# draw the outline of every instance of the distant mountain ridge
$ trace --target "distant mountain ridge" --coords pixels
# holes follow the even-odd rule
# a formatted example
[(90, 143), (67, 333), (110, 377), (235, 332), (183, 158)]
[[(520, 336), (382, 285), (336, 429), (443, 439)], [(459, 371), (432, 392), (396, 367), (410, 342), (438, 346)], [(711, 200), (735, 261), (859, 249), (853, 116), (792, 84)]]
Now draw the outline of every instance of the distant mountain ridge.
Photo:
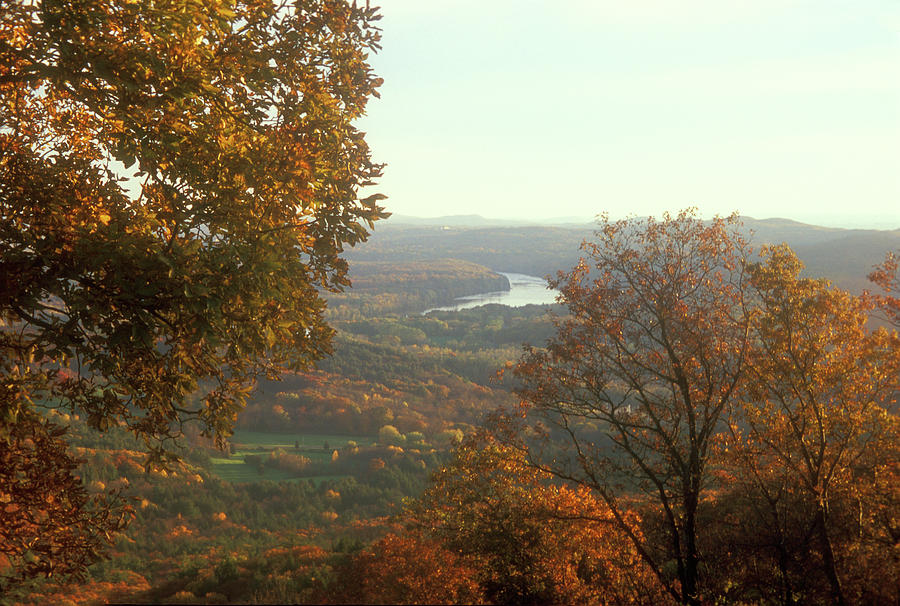
[[(421, 217), (394, 213), (384, 224), (395, 226), (403, 225), (414, 226), (481, 227), (551, 226), (569, 226), (578, 228), (591, 227), (596, 223), (592, 217), (567, 216), (536, 220), (501, 218), (491, 218), (476, 214), (447, 215), (435, 217)], [(740, 216), (741, 220), (749, 227), (757, 226), (767, 233), (781, 232), (796, 237), (807, 231), (830, 232), (845, 231), (849, 232), (884, 231), (900, 231), (900, 220), (895, 227), (887, 227), (883, 229), (823, 226), (780, 217), (758, 219), (748, 216)]]
[[(506, 271), (537, 276), (555, 275), (558, 270), (569, 270), (582, 254), (578, 247), (582, 241), (593, 237), (594, 227), (592, 223), (547, 224), (503, 222), (472, 215), (425, 218), (405, 217), (401, 215), (378, 224), (369, 241), (363, 246), (347, 251), (349, 260), (364, 261), (399, 263), (445, 259), (459, 259), (479, 264), (496, 271)], [(757, 219), (742, 216), (743, 227), (755, 250), (765, 244), (788, 243), (806, 265), (805, 275), (828, 278), (841, 287), (857, 293), (871, 286), (866, 277), (876, 265), (883, 261), (887, 252), (900, 250), (900, 229), (883, 230), (824, 227), (782, 218)], [(420, 223), (404, 223), (415, 219)]]
[(446, 226), (451, 227), (482, 227), (564, 225), (589, 225), (593, 223), (593, 219), (581, 217), (561, 217), (537, 221), (530, 220), (487, 218), (477, 214), (457, 215), (450, 215), (435, 217), (420, 217), (393, 213), (386, 223), (392, 225)]

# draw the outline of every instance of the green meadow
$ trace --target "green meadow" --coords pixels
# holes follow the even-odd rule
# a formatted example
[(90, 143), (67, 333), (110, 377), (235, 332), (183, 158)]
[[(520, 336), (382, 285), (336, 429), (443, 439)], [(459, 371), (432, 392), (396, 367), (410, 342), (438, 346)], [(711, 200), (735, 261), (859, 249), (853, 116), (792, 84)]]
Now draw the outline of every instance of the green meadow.
[(231, 439), (232, 451), (230, 455), (211, 458), (211, 470), (218, 477), (229, 482), (289, 481), (310, 480), (318, 483), (322, 481), (347, 477), (341, 474), (321, 474), (302, 476), (275, 468), (245, 462), (245, 457), (264, 455), (278, 449), (305, 457), (313, 463), (325, 463), (331, 460), (333, 451), (342, 449), (352, 442), (360, 446), (370, 446), (375, 442), (371, 437), (329, 434), (274, 433), (238, 430)]

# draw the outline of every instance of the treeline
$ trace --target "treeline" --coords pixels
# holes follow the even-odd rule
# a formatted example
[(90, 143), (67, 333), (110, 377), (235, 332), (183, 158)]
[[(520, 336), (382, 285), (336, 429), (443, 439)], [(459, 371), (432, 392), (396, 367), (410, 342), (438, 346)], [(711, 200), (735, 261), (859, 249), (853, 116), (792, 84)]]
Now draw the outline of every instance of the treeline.
[[(521, 349), (521, 344), (482, 345), (468, 349), (457, 347), (452, 342), (445, 345), (438, 345), (436, 340), (426, 339), (424, 344), (398, 345), (391, 334), (386, 339), (383, 335), (373, 336), (374, 344), (366, 338), (339, 332), (336, 342), (336, 356), (320, 362), (319, 367), (323, 370), (351, 378), (389, 385), (401, 389), (407, 389), (436, 375), (456, 375), (463, 379), (487, 386), (491, 385), (495, 373), (506, 361), (515, 359)], [(403, 331), (410, 329), (410, 324), (401, 324), (398, 328)], [(395, 326), (388, 325), (387, 330), (393, 333)], [(465, 337), (470, 344), (473, 339)]]
[(451, 258), (428, 261), (399, 261), (387, 262), (361, 261), (352, 265), (351, 279), (353, 286), (349, 291), (329, 295), (329, 319), (334, 320), (351, 320), (389, 313), (421, 312), (430, 307), (449, 303), (458, 297), (486, 292), (504, 291), (509, 290), (509, 282), (507, 278), (481, 265)]

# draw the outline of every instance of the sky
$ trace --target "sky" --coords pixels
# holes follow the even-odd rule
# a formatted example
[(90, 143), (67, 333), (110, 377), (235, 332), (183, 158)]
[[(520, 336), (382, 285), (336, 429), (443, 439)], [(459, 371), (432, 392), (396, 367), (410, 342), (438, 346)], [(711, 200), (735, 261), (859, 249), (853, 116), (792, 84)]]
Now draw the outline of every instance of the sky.
[(604, 211), (612, 217), (655, 215), (696, 205), (704, 216), (735, 212), (756, 218), (782, 217), (820, 225), (900, 229), (900, 4), (895, 0), (439, 0), (371, 0), (382, 8), (383, 50), (370, 59), (376, 74), (386, 79), (379, 99), (373, 100), (361, 122), (376, 161), (388, 164), (377, 190), (387, 195), (386, 208), (394, 213), (426, 217), (462, 214), (535, 221), (564, 217), (590, 219)]

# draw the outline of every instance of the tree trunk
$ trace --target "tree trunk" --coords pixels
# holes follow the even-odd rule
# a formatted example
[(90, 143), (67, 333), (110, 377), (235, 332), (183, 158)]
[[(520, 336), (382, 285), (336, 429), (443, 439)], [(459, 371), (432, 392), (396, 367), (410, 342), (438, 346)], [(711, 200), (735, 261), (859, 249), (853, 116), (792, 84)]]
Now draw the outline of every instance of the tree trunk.
[[(779, 536), (779, 543), (776, 548), (778, 553), (778, 561), (779, 571), (781, 578), (781, 603), (785, 606), (794, 606), (793, 591), (792, 584), (790, 580), (788, 564), (789, 562), (789, 556), (785, 547), (783, 537)], [(779, 528), (779, 535), (781, 533)]]
[(696, 511), (698, 503), (697, 495), (689, 494), (685, 500), (685, 513), (684, 532), (685, 554), (682, 594), (682, 603), (694, 606), (700, 606), (698, 591), (698, 578), (699, 558), (696, 538)]
[(820, 501), (817, 505), (816, 510), (816, 527), (822, 553), (824, 569), (825, 573), (830, 585), (830, 590), (832, 599), (832, 603), (838, 606), (844, 606), (846, 602), (844, 598), (839, 577), (837, 572), (833, 549), (827, 526), (827, 511), (825, 503)]

